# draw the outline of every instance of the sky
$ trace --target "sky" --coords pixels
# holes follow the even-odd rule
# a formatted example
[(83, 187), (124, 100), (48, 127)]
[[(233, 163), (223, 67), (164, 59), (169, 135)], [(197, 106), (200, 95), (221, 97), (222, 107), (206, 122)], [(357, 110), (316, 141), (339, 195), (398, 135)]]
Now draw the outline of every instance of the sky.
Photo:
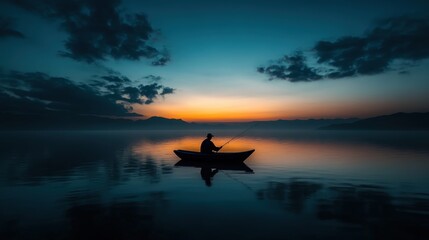
[(0, 0), (0, 111), (4, 114), (69, 114), (135, 118), (158, 116), (196, 122), (358, 117), (362, 118), (399, 112), (429, 112), (429, 2), (422, 0), (390, 1), (295, 1), (265, 0), (249, 1), (145, 0), (74, 0), (64, 1), (42, 0)]

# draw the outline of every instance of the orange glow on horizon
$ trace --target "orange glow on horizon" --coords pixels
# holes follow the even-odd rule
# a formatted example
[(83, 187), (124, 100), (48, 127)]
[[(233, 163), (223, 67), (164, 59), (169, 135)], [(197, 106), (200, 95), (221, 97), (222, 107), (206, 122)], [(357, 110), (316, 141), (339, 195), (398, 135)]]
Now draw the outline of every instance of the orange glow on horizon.
[(169, 118), (181, 119), (190, 122), (233, 122), (259, 120), (270, 120), (274, 118), (278, 119), (282, 116), (279, 113), (278, 109), (281, 109), (283, 104), (278, 101), (271, 101), (267, 100), (261, 101), (259, 99), (251, 98), (246, 98), (244, 99), (231, 97), (227, 98), (221, 98), (199, 96), (195, 97), (189, 97), (184, 101), (179, 101), (171, 103), (159, 103), (149, 106), (142, 107), (138, 105), (134, 106), (135, 112), (143, 112), (145, 116), (159, 116)]
[(329, 101), (321, 102), (316, 100), (306, 99), (292, 99), (282, 100), (274, 98), (256, 98), (250, 97), (246, 98), (233, 96), (225, 97), (201, 96), (194, 96), (183, 99), (173, 99), (172, 102), (159, 102), (155, 104), (142, 106), (138, 105), (133, 106), (135, 112), (141, 113), (147, 117), (158, 116), (168, 118), (181, 119), (188, 122), (235, 122), (252, 121), (305, 119), (336, 118), (353, 118), (358, 117), (362, 118), (398, 112), (395, 105), (390, 104), (386, 102), (361, 102), (351, 100), (347, 101)]

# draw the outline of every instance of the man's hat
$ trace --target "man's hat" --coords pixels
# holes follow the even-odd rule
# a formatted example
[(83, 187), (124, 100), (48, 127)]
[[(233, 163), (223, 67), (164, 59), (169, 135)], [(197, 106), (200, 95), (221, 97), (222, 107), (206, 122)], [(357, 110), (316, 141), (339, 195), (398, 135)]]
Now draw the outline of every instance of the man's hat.
[(209, 134), (208, 132), (207, 137), (215, 137), (210, 133)]

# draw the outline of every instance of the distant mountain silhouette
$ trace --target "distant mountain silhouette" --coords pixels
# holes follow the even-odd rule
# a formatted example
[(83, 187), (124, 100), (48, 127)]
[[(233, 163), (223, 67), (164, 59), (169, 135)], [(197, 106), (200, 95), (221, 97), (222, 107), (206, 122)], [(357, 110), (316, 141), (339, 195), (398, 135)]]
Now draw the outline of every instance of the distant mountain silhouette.
[(191, 124), (179, 119), (170, 119), (159, 117), (153, 117), (143, 120), (137, 120), (118, 118), (112, 118), (97, 116), (81, 115), (53, 112), (49, 114), (32, 114), (28, 115), (24, 114), (11, 114), (0, 117), (0, 129), (3, 130), (113, 130), (117, 129), (126, 130), (153, 129), (190, 129), (192, 125)]
[(41, 114), (8, 114), (0, 117), (0, 129), (3, 130), (84, 130), (91, 129), (98, 130), (115, 128), (119, 125), (125, 126), (132, 123), (132, 120), (122, 119), (115, 119), (93, 116), (85, 116), (73, 114), (61, 113), (52, 111), (52, 112)]
[(295, 120), (287, 120), (265, 121), (260, 121), (256, 122), (256, 128), (265, 129), (285, 129), (294, 130), (313, 129), (317, 129), (324, 126), (336, 124), (342, 124), (354, 122), (360, 119), (356, 118), (349, 118), (347, 119), (317, 119)]
[(142, 128), (161, 129), (182, 129), (191, 128), (192, 124), (189, 123), (180, 119), (171, 119), (155, 116), (149, 118), (145, 120), (139, 120), (134, 123), (134, 125), (138, 128)]
[(143, 120), (137, 120), (118, 118), (112, 118), (88, 115), (79, 115), (61, 112), (50, 111), (52, 112), (41, 114), (8, 114), (0, 117), (0, 130), (117, 130), (157, 130), (218, 129), (230, 129), (239, 128), (243, 129), (252, 126), (256, 129), (286, 129), (291, 130), (314, 129), (333, 124), (340, 124), (353, 122), (358, 119), (320, 119), (298, 120), (255, 121), (251, 122), (217, 123), (192, 123), (184, 121), (180, 119), (171, 119), (160, 117), (153, 117)]
[(352, 123), (335, 124), (320, 128), (322, 129), (329, 130), (429, 130), (429, 112), (427, 113), (397, 113), (390, 115), (385, 115), (356, 121)]
[(305, 130), (319, 129), (332, 130), (429, 130), (429, 113), (397, 113), (390, 115), (381, 116), (360, 120), (355, 118), (347, 119), (318, 119), (296, 120), (257, 121), (245, 122), (223, 123), (197, 123), (187, 122), (180, 119), (171, 119), (160, 117), (153, 117), (143, 120), (137, 120), (96, 116), (60, 113), (52, 111), (52, 113), (36, 115), (38, 114), (10, 114), (0, 117), (0, 130), (180, 130), (203, 129), (232, 129), (237, 128), (244, 129), (250, 126), (255, 129), (266, 129)]

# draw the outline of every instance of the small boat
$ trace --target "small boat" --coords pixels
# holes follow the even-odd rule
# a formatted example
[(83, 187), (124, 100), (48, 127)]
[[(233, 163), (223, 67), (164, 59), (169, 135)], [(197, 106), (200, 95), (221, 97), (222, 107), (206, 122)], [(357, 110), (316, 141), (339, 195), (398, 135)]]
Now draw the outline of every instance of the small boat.
[(179, 158), (183, 160), (202, 161), (206, 161), (227, 162), (242, 162), (250, 156), (255, 150), (253, 148), (252, 150), (241, 152), (231, 152), (205, 153), (183, 150), (174, 150), (174, 152)]

